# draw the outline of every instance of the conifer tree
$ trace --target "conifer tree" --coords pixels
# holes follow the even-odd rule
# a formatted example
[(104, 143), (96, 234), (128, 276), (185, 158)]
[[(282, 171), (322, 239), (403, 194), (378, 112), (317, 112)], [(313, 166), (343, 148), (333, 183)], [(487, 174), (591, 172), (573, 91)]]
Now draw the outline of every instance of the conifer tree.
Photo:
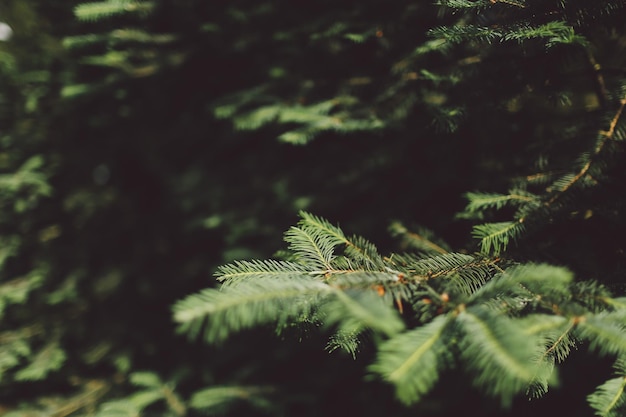
[[(274, 0), (227, 2), (147, 0), (58, 1), (19, 0), (0, 5), (0, 17), (13, 27), (13, 38), (0, 44), (0, 244), (0, 411), (12, 416), (190, 416), (219, 413), (273, 415), (414, 415), (416, 411), (438, 415), (464, 410), (463, 397), (479, 397), (484, 415), (539, 415), (553, 404), (571, 415), (619, 416), (625, 412), (626, 302), (624, 295), (624, 171), (621, 163), (626, 128), (624, 0), (480, 0), (317, 2)], [(568, 378), (581, 369), (580, 354), (587, 351), (594, 384), (572, 393)], [(322, 340), (323, 364), (302, 353), (290, 340)], [(258, 346), (270, 327), (281, 335), (275, 356)], [(173, 334), (169, 305), (181, 332), (212, 346), (189, 343)], [(297, 377), (274, 368), (285, 356), (299, 366)], [(292, 222), (280, 251), (280, 233)], [(217, 286), (206, 279), (216, 269)]]
[[(472, 235), (479, 240), (479, 256), (452, 252), (380, 255), (373, 245), (360, 237), (348, 238), (328, 221), (303, 212), (301, 221), (284, 236), (290, 250), (283, 260), (241, 261), (223, 266), (216, 276), (223, 282), (221, 290), (207, 289), (178, 303), (173, 311), (183, 330), (213, 343), (236, 331), (270, 322), (281, 328), (286, 323), (317, 323), (334, 331), (328, 350), (342, 348), (354, 355), (365, 330), (376, 334), (378, 356), (370, 370), (396, 386), (397, 398), (408, 404), (416, 402), (431, 390), (443, 369), (462, 366), (469, 370), (473, 383), (508, 407), (517, 394), (542, 395), (556, 379), (555, 365), (566, 359), (572, 347), (582, 343), (600, 355), (616, 357), (618, 373), (626, 347), (623, 298), (613, 298), (608, 288), (599, 282), (575, 280), (566, 268), (532, 263), (532, 258), (516, 261), (508, 247), (553, 223), (608, 215), (613, 219), (619, 218), (623, 204), (619, 161), (626, 132), (624, 109), (626, 102), (622, 55), (615, 49), (602, 49), (604, 65), (595, 58), (598, 40), (623, 36), (624, 3), (609, 1), (592, 5), (574, 1), (547, 2), (441, 1), (443, 8), (462, 16), (454, 24), (429, 30), (429, 40), (401, 62), (406, 69), (422, 54), (477, 53), (464, 58), (464, 63), (434, 71), (422, 70), (423, 77), (445, 85), (451, 106), (434, 105), (435, 127), (457, 132), (460, 117), (471, 119), (488, 109), (507, 116), (510, 124), (524, 123), (514, 115), (534, 105), (533, 120), (543, 131), (535, 132), (533, 144), (548, 136), (548, 144), (539, 149), (538, 172), (530, 172), (515, 180), (506, 193), (467, 192), (468, 205), (459, 217), (481, 221), (506, 209), (510, 218), (474, 225)], [(318, 126), (323, 126), (317, 108), (332, 109), (325, 100), (299, 109), (311, 116), (291, 119), (292, 106), (282, 109), (272, 102), (243, 112), (228, 103), (216, 110), (219, 117), (230, 117), (240, 129), (255, 129), (271, 121), (302, 126), (280, 135), (280, 139), (301, 144), (314, 136)], [(623, 375), (590, 392), (589, 403), (598, 415), (619, 415), (624, 404)], [(489, 91), (482, 96), (493, 103), (474, 107), (466, 99), (477, 99), (466, 85), (472, 82)], [(348, 108), (331, 129), (350, 125), (360, 111)], [(494, 71), (507, 71), (507, 76), (488, 82)], [(576, 144), (578, 156), (563, 148), (568, 141)], [(398, 322), (398, 312), (409, 317), (410, 327)], [(558, 159), (558, 164), (548, 164), (547, 158)], [(398, 88), (394, 100), (406, 92)], [(358, 42), (365, 37), (347, 36)], [(486, 53), (477, 49), (487, 44)]]

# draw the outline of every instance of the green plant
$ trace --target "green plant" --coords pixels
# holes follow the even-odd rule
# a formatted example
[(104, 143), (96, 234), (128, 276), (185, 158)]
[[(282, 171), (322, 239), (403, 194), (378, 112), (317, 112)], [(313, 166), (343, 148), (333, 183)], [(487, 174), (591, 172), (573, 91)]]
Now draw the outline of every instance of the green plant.
[[(429, 30), (431, 38), (402, 60), (403, 76), (393, 90), (395, 99), (414, 91), (404, 83), (410, 78), (442, 86), (439, 98), (432, 91), (426, 96), (436, 129), (462, 134), (463, 119), (487, 121), (489, 112), (502, 119), (476, 127), (478, 134), (505, 139), (504, 133), (528, 132), (533, 137), (528, 141), (539, 172), (530, 173), (518, 170), (507, 193), (467, 192), (468, 206), (456, 217), (473, 221), (496, 218), (491, 222), (474, 225), (472, 235), (480, 241), (477, 254), (450, 252), (399, 225), (393, 226), (397, 233), (413, 237), (419, 252), (381, 256), (374, 245), (360, 237), (347, 238), (342, 230), (323, 219), (303, 212), (301, 221), (284, 235), (289, 250), (278, 259), (234, 262), (221, 267), (216, 274), (222, 288), (207, 289), (178, 302), (173, 311), (182, 331), (214, 343), (241, 329), (272, 323), (280, 330), (286, 326), (320, 326), (333, 330), (327, 349), (342, 348), (355, 356), (363, 333), (372, 332), (378, 355), (369, 370), (395, 385), (397, 397), (407, 404), (417, 401), (430, 391), (445, 368), (465, 367), (473, 383), (508, 407), (518, 394), (542, 395), (557, 380), (555, 366), (566, 358), (574, 346), (583, 345), (603, 356), (617, 358), (618, 373), (626, 351), (624, 298), (614, 297), (608, 287), (619, 288), (620, 270), (613, 270), (602, 280), (575, 280), (570, 270), (543, 262), (557, 254), (560, 261), (576, 258), (576, 248), (565, 254), (555, 228), (595, 218), (623, 229), (623, 170), (618, 166), (626, 136), (626, 86), (620, 49), (602, 48), (598, 42), (623, 39), (619, 18), (624, 10), (623, 2), (607, 1), (591, 5), (577, 1), (441, 1), (443, 8), (463, 15), (455, 24)], [(217, 116), (231, 118), (240, 129), (256, 129), (269, 122), (287, 126), (294, 122), (269, 100), (269, 104), (242, 113), (236, 106), (217, 107)], [(623, 373), (597, 388), (588, 401), (599, 416), (616, 416), (624, 412)], [(465, 57), (434, 70), (409, 71), (411, 65), (424, 65), (420, 59), (424, 54)], [(234, 96), (249, 107), (253, 94), (266, 94), (265, 90), (248, 90), (247, 96)], [(316, 120), (314, 105), (297, 108)], [(599, 51), (612, 71), (599, 64), (594, 55)], [(384, 93), (374, 102), (384, 108)], [(354, 115), (363, 101), (354, 100)], [(307, 140), (315, 134), (307, 129)]]
[[(276, 415), (451, 415), (479, 401), (485, 416), (538, 414), (566, 394), (558, 409), (572, 416), (586, 416), (585, 397), (600, 416), (623, 413), (623, 304), (625, 260), (623, 140), (626, 135), (623, 0), (483, 0), (315, 2), (241, 0), (236, 2), (111, 0), (88, 2), (8, 0), (0, 4), (0, 18), (14, 30), (0, 45), (0, 410), (17, 416), (170, 415), (240, 412)], [(194, 292), (175, 306), (175, 316), (184, 331), (215, 343), (211, 348), (176, 336), (169, 306)], [(280, 234), (301, 211), (301, 222), (286, 233), (288, 250), (271, 256), (281, 245)], [(346, 351), (355, 361), (325, 358), (327, 352)], [(282, 340), (265, 339), (265, 326), (279, 329)], [(377, 244), (343, 233), (353, 229)], [(523, 397), (541, 395), (550, 386), (543, 400), (527, 402)], [(216, 268), (222, 285), (206, 280)], [(610, 362), (615, 362), (615, 378), (606, 381)], [(342, 228), (310, 213), (342, 223)]]
[[(221, 267), (217, 275), (222, 284), (221, 289), (207, 289), (176, 304), (173, 315), (183, 331), (211, 342), (219, 341), (236, 331), (268, 323), (276, 323), (278, 330), (290, 324), (322, 326), (333, 330), (327, 349), (343, 348), (355, 356), (364, 332), (372, 332), (378, 345), (378, 356), (370, 370), (395, 385), (397, 396), (407, 404), (417, 401), (431, 389), (444, 369), (461, 365), (469, 370), (475, 384), (508, 406), (515, 395), (526, 392), (538, 395), (547, 391), (551, 381), (555, 380), (554, 366), (565, 359), (573, 346), (584, 343), (601, 355), (623, 356), (626, 352), (626, 337), (623, 324), (626, 313), (626, 298), (613, 298), (604, 286), (591, 282), (574, 282), (572, 274), (564, 268), (540, 264), (509, 265), (498, 258), (457, 253), (433, 254), (401, 253), (382, 257), (372, 244), (357, 236), (349, 238), (337, 227), (324, 220), (302, 212), (302, 220), (284, 235), (290, 251), (285, 260), (241, 261)], [(618, 402), (597, 393), (590, 398), (595, 409), (617, 413)], [(619, 397), (622, 389), (616, 386), (615, 395)]]

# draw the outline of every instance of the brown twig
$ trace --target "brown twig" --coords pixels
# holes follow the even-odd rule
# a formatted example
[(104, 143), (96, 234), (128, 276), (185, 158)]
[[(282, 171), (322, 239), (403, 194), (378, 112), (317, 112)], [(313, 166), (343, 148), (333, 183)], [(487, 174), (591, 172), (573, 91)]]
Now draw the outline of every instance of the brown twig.
[[(620, 102), (620, 106), (610, 123), (608, 130), (601, 130), (599, 133), (602, 137), (595, 149), (593, 156), (597, 155), (601, 152), (608, 141), (612, 139), (615, 132), (615, 129), (626, 105), (626, 96)], [(591, 158), (570, 181), (566, 184), (549, 200), (545, 204), (548, 206), (554, 203), (562, 194), (568, 190), (585, 176), (588, 172), (592, 164)]]
[(526, 7), (524, 4), (509, 0), (490, 0), (490, 1), (492, 4), (501, 3), (514, 6), (521, 8), (525, 8)]
[(50, 416), (57, 417), (65, 417), (72, 414), (77, 411), (91, 406), (97, 403), (97, 401), (105, 395), (109, 390), (111, 388), (109, 384), (100, 380), (92, 380), (87, 382), (84, 392), (73, 397), (67, 400), (65, 404), (53, 412)]
[(608, 89), (607, 91), (604, 78), (601, 72), (601, 66), (596, 60), (589, 48), (587, 48), (586, 51), (588, 60), (591, 66), (592, 73), (594, 74), (595, 87), (598, 98), (601, 106), (605, 108), (608, 103), (609, 99)]

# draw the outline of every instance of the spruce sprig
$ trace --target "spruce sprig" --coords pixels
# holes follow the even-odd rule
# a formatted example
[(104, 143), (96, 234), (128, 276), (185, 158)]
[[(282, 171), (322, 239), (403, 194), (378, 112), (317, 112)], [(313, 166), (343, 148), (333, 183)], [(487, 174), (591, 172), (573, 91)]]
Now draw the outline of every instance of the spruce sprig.
[[(494, 259), (452, 252), (428, 256), (408, 253), (382, 257), (373, 244), (358, 236), (348, 238), (340, 228), (321, 218), (302, 212), (300, 221), (285, 234), (294, 261), (269, 260), (238, 261), (219, 268), (217, 276), (224, 283), (220, 289), (207, 289), (183, 299), (174, 306), (174, 317), (183, 331), (194, 337), (202, 333), (208, 342), (219, 342), (233, 333), (256, 326), (272, 324), (279, 329), (289, 324), (302, 325), (313, 322), (332, 332), (326, 350), (342, 349), (354, 357), (359, 351), (364, 333), (377, 333), (378, 355), (370, 371), (395, 386), (398, 399), (408, 404), (418, 401), (434, 387), (443, 371), (451, 367), (464, 367), (472, 377), (473, 384), (488, 394), (498, 398), (503, 406), (509, 406), (515, 397), (526, 393), (536, 396), (546, 392), (556, 379), (555, 365), (565, 360), (574, 346), (583, 341), (599, 355), (626, 355), (625, 303), (613, 298), (604, 287), (595, 285), (591, 294), (583, 294), (580, 284), (573, 284), (573, 274), (565, 269), (544, 264), (515, 265), (502, 269)], [(610, 310), (601, 309), (599, 302)]]

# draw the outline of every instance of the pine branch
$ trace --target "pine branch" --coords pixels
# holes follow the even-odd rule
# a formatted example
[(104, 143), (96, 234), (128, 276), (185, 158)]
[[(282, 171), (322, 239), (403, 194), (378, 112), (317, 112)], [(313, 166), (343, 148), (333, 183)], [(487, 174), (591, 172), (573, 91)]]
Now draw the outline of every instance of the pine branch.
[(609, 298), (605, 300), (604, 301), (610, 306), (614, 309), (621, 310), (626, 310), (626, 297), (618, 297), (616, 298)]
[(171, 34), (162, 34), (152, 33), (137, 29), (117, 29), (106, 34), (85, 34), (66, 37), (63, 40), (63, 46), (67, 49), (74, 49), (85, 48), (104, 43), (114, 45), (119, 48), (119, 45), (123, 43), (161, 44), (168, 44), (173, 42), (179, 38)]
[[(42, 285), (44, 281), (44, 278), (40, 271), (35, 270), (26, 276), (14, 279), (8, 282), (0, 283), (0, 317), (2, 317), (6, 307), (12, 304), (22, 304), (26, 302), (30, 293)], [(4, 260), (0, 253), (0, 265), (1, 267)]]
[(197, 337), (206, 321), (203, 337), (210, 342), (223, 340), (231, 333), (258, 325), (272, 322), (279, 323), (305, 315), (310, 315), (313, 309), (321, 302), (320, 298), (323, 298), (332, 292), (331, 287), (310, 277), (293, 277), (288, 279), (278, 278), (242, 282), (238, 285), (227, 287), (222, 290), (206, 289), (177, 302), (173, 308), (175, 321), (180, 323), (180, 330), (187, 333), (192, 337)]
[(582, 305), (592, 313), (598, 313), (606, 310), (610, 310), (613, 300), (611, 293), (604, 285), (594, 281), (580, 281), (572, 284), (571, 291), (573, 300)]
[[(585, 186), (592, 186), (596, 184), (596, 180), (591, 175), (594, 168), (602, 171), (603, 154), (607, 151), (608, 144), (624, 138), (619, 128), (626, 103), (626, 97), (624, 97), (609, 122), (607, 130), (600, 130), (593, 152), (581, 156), (582, 165), (578, 172), (564, 175), (557, 179), (546, 189), (549, 194), (540, 205), (538, 199), (534, 198), (524, 204), (521, 200), (516, 221), (484, 224), (474, 226), (473, 236), (481, 240), (481, 252), (499, 254), (506, 250), (511, 240), (517, 240), (526, 230), (525, 224), (547, 217), (552, 213), (558, 210), (566, 202), (568, 197), (575, 188)], [(484, 210), (490, 208), (501, 209), (509, 200), (505, 195), (491, 194), (468, 193), (467, 197), (471, 200), (462, 216), (472, 217), (476, 213), (480, 218)]]
[(456, 321), (463, 330), (464, 334), (460, 347), (462, 357), (467, 366), (476, 373), (475, 383), (494, 396), (499, 396), (504, 407), (509, 406), (514, 396), (522, 392), (536, 379), (546, 379), (548, 375), (540, 375), (546, 368), (540, 367), (534, 359), (542, 347), (539, 339), (530, 337), (524, 333), (523, 328), (515, 321), (500, 315), (494, 315), (484, 308), (472, 307), (461, 311), (458, 315)]
[(448, 253), (446, 254), (419, 260), (406, 266), (406, 267), (420, 277), (435, 278), (453, 274), (464, 268), (472, 267), (476, 266), (477, 259), (473, 256), (459, 253)]
[(354, 262), (360, 267), (371, 271), (380, 270), (385, 268), (385, 263), (382, 256), (378, 252), (376, 246), (367, 240), (359, 236), (352, 236), (348, 241), (345, 250), (345, 256), (352, 260)]
[(248, 402), (254, 406), (263, 408), (268, 406), (265, 396), (273, 391), (272, 387), (256, 386), (217, 386), (203, 389), (195, 392), (191, 397), (189, 404), (190, 408), (214, 415), (221, 414), (229, 407), (238, 402)]
[(382, 272), (353, 269), (334, 269), (327, 272), (326, 282), (332, 286), (341, 289), (361, 289), (372, 288), (377, 285), (390, 286), (395, 284), (402, 285), (397, 273), (389, 271)]
[(501, 3), (503, 4), (510, 5), (521, 8), (525, 8), (526, 7), (525, 0), (514, 0), (516, 1), (510, 0), (490, 0), (488, 1), (492, 4)]
[(335, 245), (342, 244), (346, 246), (346, 254), (351, 260), (356, 261), (358, 265), (366, 266), (370, 269), (375, 268), (380, 268), (383, 263), (382, 259), (374, 245), (362, 237), (354, 236), (350, 239), (346, 237), (342, 230), (326, 220), (308, 213), (301, 211), (300, 215), (302, 219), (299, 223), (302, 227), (310, 227), (317, 231), (324, 236)]
[(577, 322), (576, 334), (579, 338), (588, 340), (590, 349), (595, 350), (601, 355), (626, 355), (626, 328), (623, 315), (619, 315), (615, 316), (610, 313), (601, 313), (585, 317), (580, 317)]
[[(596, 156), (600, 154), (608, 143), (613, 140), (616, 133), (616, 127), (617, 127), (626, 105), (626, 96), (620, 100), (620, 104), (615, 114), (610, 122), (607, 130), (601, 130), (599, 133), (599, 139), (593, 152), (593, 155)], [(576, 174), (564, 184), (559, 187), (554, 195), (547, 201), (546, 205), (551, 205), (560, 198), (575, 185), (585, 178), (591, 167), (593, 162), (593, 158), (588, 158), (588, 160)]]
[(389, 337), (399, 332), (404, 329), (404, 325), (397, 314), (384, 299), (370, 291), (364, 292), (359, 291), (355, 292), (350, 292), (336, 291), (332, 300), (331, 300), (322, 307), (322, 312), (325, 324), (326, 325), (338, 324), (340, 332), (354, 334), (358, 334), (367, 329), (371, 329), (382, 333)]
[(109, 0), (109, 1), (85, 3), (80, 4), (74, 8), (74, 13), (77, 19), (84, 21), (96, 21), (117, 15), (132, 12), (147, 13), (153, 10), (154, 6), (153, 2), (142, 2), (134, 0)]
[(498, 264), (501, 260), (499, 258), (491, 259), (487, 258), (483, 259), (477, 258), (474, 262), (467, 265), (467, 267), (459, 268), (457, 276), (453, 276), (453, 281), (461, 291), (467, 295), (472, 294), (486, 284), (489, 280), (493, 278), (494, 274), (498, 272), (502, 272), (502, 270)]
[(371, 371), (381, 375), (384, 379), (394, 384), (398, 398), (406, 404), (417, 402), (421, 397), (430, 391), (437, 381), (445, 365), (446, 345), (444, 341), (445, 332), (450, 321), (446, 316), (439, 316), (430, 323), (399, 335), (392, 338), (381, 345), (376, 363), (370, 366)]
[(481, 248), (481, 252), (487, 254), (493, 253), (496, 256), (500, 254), (506, 250), (510, 242), (516, 240), (524, 232), (525, 228), (523, 223), (523, 219), (516, 221), (493, 223), (488, 223), (474, 226), (472, 233), (472, 237), (480, 239)]
[(90, 380), (83, 383), (83, 389), (81, 393), (65, 399), (59, 406), (53, 407), (47, 407), (46, 414), (44, 415), (55, 417), (66, 417), (71, 415), (80, 410), (94, 410), (100, 400), (108, 393), (111, 388), (111, 385), (101, 380)]
[(570, 319), (566, 324), (563, 328), (551, 332), (545, 336), (545, 343), (547, 347), (543, 355), (544, 359), (551, 356), (554, 357), (557, 362), (563, 362), (568, 357), (571, 350), (577, 344), (576, 339), (572, 337), (572, 332), (576, 324), (576, 319)]
[(442, 244), (433, 243), (432, 232), (423, 229), (420, 233), (411, 232), (399, 222), (394, 222), (390, 225), (389, 229), (394, 236), (398, 236), (402, 238), (403, 245), (426, 253), (432, 253), (445, 254), (449, 252), (449, 249)]
[(299, 227), (291, 227), (289, 231), (285, 234), (285, 241), (289, 243), (289, 249), (293, 251), (298, 260), (312, 270), (323, 271), (327, 271), (332, 269), (332, 262), (335, 257), (334, 252), (336, 242), (330, 237), (322, 231), (313, 227), (304, 225)]
[(221, 118), (232, 118), (235, 128), (239, 130), (255, 130), (272, 122), (283, 126), (300, 126), (280, 134), (278, 140), (296, 145), (303, 145), (307, 143), (313, 138), (323, 132), (330, 131), (341, 133), (376, 130), (384, 126), (384, 122), (380, 119), (371, 115), (363, 117), (353, 116), (341, 108), (348, 108), (359, 101), (349, 96), (339, 96), (331, 99), (310, 105), (286, 105), (282, 103), (263, 105), (253, 110), (234, 116), (238, 111), (238, 106), (220, 106), (216, 108), (217, 115)]
[(66, 354), (59, 346), (58, 342), (54, 341), (45, 346), (33, 357), (28, 365), (18, 371), (15, 375), (15, 379), (19, 381), (40, 380), (45, 378), (49, 373), (60, 369), (66, 359)]
[(469, 192), (465, 194), (465, 198), (469, 201), (464, 211), (466, 214), (476, 213), (481, 213), (488, 209), (501, 209), (506, 206), (516, 206), (540, 203), (539, 197), (523, 190), (512, 190), (507, 194)]
[(559, 44), (565, 44), (572, 43), (586, 45), (587, 41), (583, 36), (576, 34), (572, 26), (562, 21), (552, 21), (542, 25), (536, 26), (520, 23), (504, 28), (497, 28), (473, 25), (457, 26), (447, 26), (431, 29), (428, 33), (431, 37), (442, 38), (451, 43), (456, 44), (464, 42), (470, 39), (490, 44), (496, 42), (515, 41), (520, 44), (533, 39), (539, 39), (545, 41), (547, 47)]
[(340, 330), (335, 333), (330, 337), (328, 341), (325, 349), (330, 353), (340, 349), (351, 355), (353, 359), (355, 359), (361, 342), (360, 337), (360, 333), (348, 331), (344, 331)]
[(563, 361), (569, 354), (571, 348), (575, 346), (575, 340), (570, 335), (575, 324), (575, 320), (560, 316), (541, 314), (534, 314), (517, 320), (523, 330), (524, 334), (537, 338), (542, 349), (537, 351), (533, 361), (537, 365), (539, 372), (537, 372), (526, 393), (534, 398), (544, 395), (548, 390), (550, 384), (554, 382), (551, 378), (555, 375), (554, 371), (555, 363)]
[(493, 0), (438, 0), (435, 4), (440, 6), (444, 6), (455, 9), (468, 9), (481, 10), (489, 8), (494, 4)]
[(219, 267), (215, 275), (218, 281), (221, 281), (223, 286), (235, 285), (248, 280), (271, 278), (285, 278), (298, 277), (309, 274), (310, 269), (300, 263), (275, 260), (254, 260), (250, 261), (236, 261), (230, 264), (224, 265)]
[(541, 299), (545, 298), (549, 301), (566, 299), (570, 296), (568, 288), (573, 279), (573, 274), (566, 269), (545, 264), (526, 264), (512, 267), (494, 277), (469, 297), (468, 303), (479, 303), (500, 298), (504, 296), (514, 297), (518, 296), (528, 300), (534, 299), (539, 295)]
[(623, 416), (626, 411), (626, 360), (620, 358), (615, 365), (615, 369), (618, 376), (607, 381), (596, 389), (594, 392), (587, 397), (588, 402), (595, 411), (595, 415), (602, 417), (618, 417)]

